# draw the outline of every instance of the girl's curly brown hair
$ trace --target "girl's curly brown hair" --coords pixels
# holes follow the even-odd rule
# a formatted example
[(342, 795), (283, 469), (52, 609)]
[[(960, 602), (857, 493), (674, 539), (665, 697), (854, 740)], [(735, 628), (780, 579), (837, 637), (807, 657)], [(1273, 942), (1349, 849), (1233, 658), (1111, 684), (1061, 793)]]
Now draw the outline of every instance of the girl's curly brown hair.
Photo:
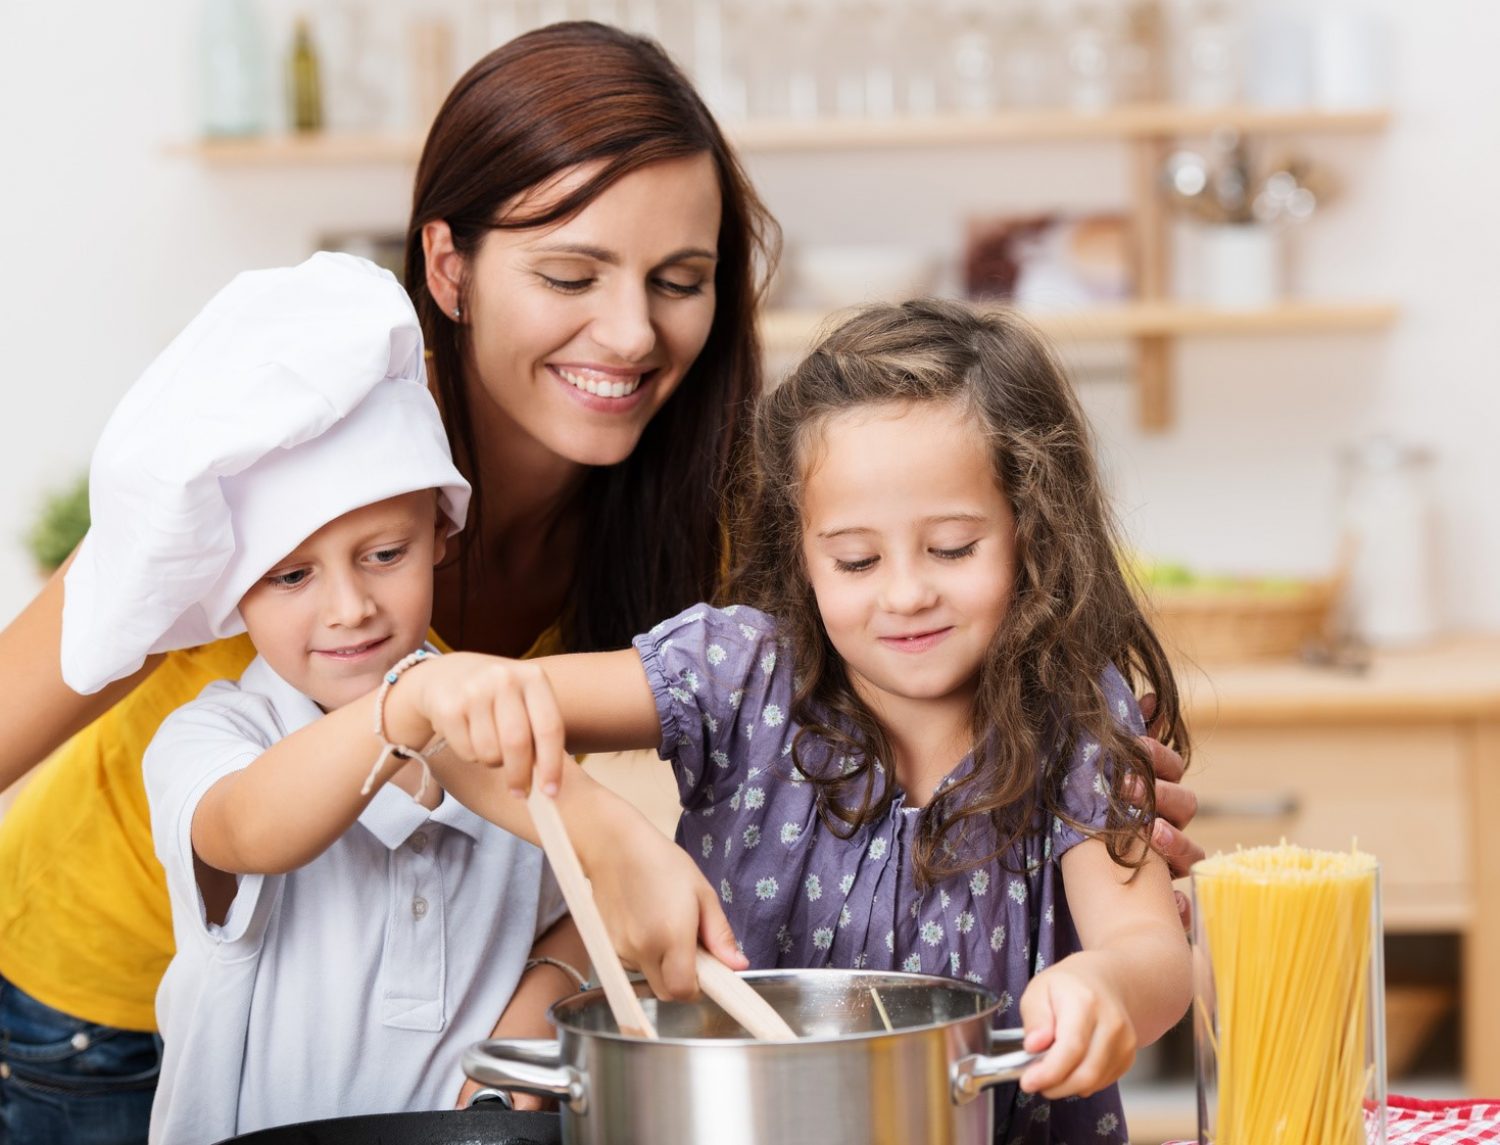
[[(1117, 531), (1099, 479), (1087, 423), (1052, 353), (1040, 336), (1016, 314), (933, 299), (864, 308), (828, 334), (786, 380), (761, 400), (753, 426), (752, 451), (734, 507), (736, 559), (727, 597), (775, 615), (796, 657), (794, 764), (820, 791), (820, 814), (826, 826), (844, 838), (886, 813), (896, 793), (892, 769), (875, 765), (892, 757), (888, 737), (856, 692), (822, 625), (803, 556), (801, 494), (808, 443), (835, 414), (876, 403), (958, 402), (987, 440), (996, 478), (1014, 513), (1016, 574), (1012, 602), (980, 668), (972, 720), (973, 768), (940, 792), (925, 810), (913, 859), (921, 886), (997, 861), (1048, 815), (1069, 820), (1061, 801), (1066, 765), (1082, 736), (1100, 744), (1113, 776), (1106, 825), (1098, 832), (1116, 863), (1138, 867), (1155, 810), (1150, 757), (1107, 706), (1103, 683), (1112, 664), (1132, 687), (1156, 692), (1159, 736), (1187, 759), (1190, 745), (1169, 663), (1121, 571)], [(1133, 775), (1146, 791), (1143, 810), (1124, 797), (1124, 781)]]

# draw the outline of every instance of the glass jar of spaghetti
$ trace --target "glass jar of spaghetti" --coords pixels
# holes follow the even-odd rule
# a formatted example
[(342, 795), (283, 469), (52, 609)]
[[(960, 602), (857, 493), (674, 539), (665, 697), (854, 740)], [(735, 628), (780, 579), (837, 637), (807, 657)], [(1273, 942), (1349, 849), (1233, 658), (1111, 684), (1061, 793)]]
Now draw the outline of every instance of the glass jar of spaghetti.
[(1378, 863), (1370, 854), (1308, 850), (1284, 844), (1217, 855), (1195, 865), (1192, 871), (1195, 981), (1194, 1019), (1200, 1145), (1385, 1145), (1384, 985)]

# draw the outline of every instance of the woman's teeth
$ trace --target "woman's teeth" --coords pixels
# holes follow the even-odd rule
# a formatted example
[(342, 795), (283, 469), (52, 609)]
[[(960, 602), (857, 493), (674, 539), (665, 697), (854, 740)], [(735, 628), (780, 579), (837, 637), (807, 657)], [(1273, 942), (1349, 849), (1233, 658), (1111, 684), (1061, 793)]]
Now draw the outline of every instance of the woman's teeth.
[(565, 380), (575, 387), (595, 396), (611, 398), (621, 398), (633, 393), (639, 388), (643, 375), (634, 375), (624, 381), (616, 376), (609, 376), (554, 367), (557, 373)]

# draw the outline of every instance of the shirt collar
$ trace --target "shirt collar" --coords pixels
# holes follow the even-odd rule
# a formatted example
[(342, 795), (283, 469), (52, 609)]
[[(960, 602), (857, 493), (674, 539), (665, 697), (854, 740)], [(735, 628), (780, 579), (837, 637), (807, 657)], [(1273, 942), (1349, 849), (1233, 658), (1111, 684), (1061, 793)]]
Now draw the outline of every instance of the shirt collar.
[[(388, 782), (380, 788), (357, 819), (359, 823), (389, 849), (397, 849), (429, 821), (461, 832), (477, 842), (488, 828), (488, 822), (446, 793), (437, 808), (430, 812), (400, 788)], [(242, 689), (263, 695), (270, 701), (284, 737), (303, 729), (324, 714), (317, 704), (282, 678), (260, 655), (243, 672), (240, 682)], [(371, 764), (378, 753), (378, 743), (371, 735)]]
[(240, 685), (243, 690), (265, 696), (271, 703), (284, 737), (293, 734), (315, 721), (324, 714), (317, 704), (282, 678), (261, 656), (257, 655), (241, 676)]

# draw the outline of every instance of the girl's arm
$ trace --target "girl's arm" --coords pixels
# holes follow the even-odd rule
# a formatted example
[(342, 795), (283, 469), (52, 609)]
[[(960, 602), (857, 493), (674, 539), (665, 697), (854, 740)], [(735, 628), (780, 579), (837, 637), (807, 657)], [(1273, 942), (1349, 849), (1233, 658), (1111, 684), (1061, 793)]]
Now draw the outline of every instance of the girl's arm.
[[(577, 721), (581, 745), (597, 746), (598, 740), (627, 747), (654, 745), (661, 736), (649, 687), (633, 650), (621, 653), (560, 657), (558, 698), (536, 664), (463, 653), (439, 657), (408, 670), (388, 693), (383, 726), (391, 742), (417, 746), (442, 735), (451, 748), (432, 758), (436, 778), (452, 796), (511, 833), (538, 843), (525, 801), (508, 791), (511, 759), (542, 757), (561, 778), (558, 805), (622, 957), (639, 966), (660, 997), (691, 997), (697, 993), (693, 957), (698, 941), (733, 967), (745, 966), (716, 895), (689, 859), (626, 802), (596, 782), (564, 756), (563, 721)], [(371, 798), (360, 791), (380, 747), (373, 728), (374, 696), (367, 694), (272, 745), (246, 767), (215, 783), (198, 803), (191, 826), (194, 853), (208, 867), (233, 874), (287, 872), (312, 861), (353, 824)], [(382, 783), (406, 763), (393, 755), (376, 781)], [(644, 700), (632, 690), (629, 670), (633, 669)], [(505, 760), (507, 786), (493, 768)], [(653, 886), (658, 894), (640, 896), (641, 886)]]
[[(569, 776), (566, 793), (558, 792), (562, 812), (582, 852), (591, 818), (608, 799), (567, 757), (566, 751), (597, 750), (604, 742), (624, 748), (654, 746), (661, 737), (651, 694), (634, 651), (558, 658), (543, 673), (538, 661), (512, 661), (465, 652), (436, 658), (408, 670), (388, 693), (384, 713), (385, 734), (392, 743), (420, 746), (441, 735), (450, 749), (432, 759), (439, 781), (459, 800), (514, 834), (537, 841), (524, 800), (511, 798), (499, 781), (502, 773), (510, 790), (525, 791), (534, 758), (546, 762), (545, 774), (559, 785), (566, 766)], [(201, 798), (192, 823), (195, 854), (215, 869), (238, 874), (287, 872), (314, 860), (354, 823), (372, 797), (360, 792), (381, 745), (373, 731), (374, 694), (353, 701), (274, 744), (247, 767), (219, 781)], [(377, 787), (406, 763), (392, 755), (377, 779)], [(567, 816), (575, 808), (581, 820), (576, 826)], [(640, 691), (631, 688), (632, 665)]]
[(22, 777), (71, 736), (88, 725), (134, 689), (163, 659), (153, 655), (138, 672), (86, 697), (75, 692), (63, 681), (60, 662), (64, 576), (72, 559), (71, 555), (24, 610), (0, 633), (0, 677), (6, 684), (0, 691), (0, 725), (8, 729), (0, 745), (0, 792)]
[(1043, 971), (1032, 980), (1020, 1001), (1028, 1051), (1048, 1053), (1021, 1076), (1021, 1089), (1054, 1098), (1095, 1092), (1121, 1077), (1133, 1060), (1136, 1047), (1154, 1042), (1184, 1014), (1191, 997), (1191, 957), (1177, 914), (1165, 862), (1153, 851), (1136, 872), (1115, 864), (1100, 840), (1084, 840), (1063, 855), (1061, 863), (1068, 905), (1084, 949)]
[[(515, 662), (457, 653), (414, 668), (390, 691), (388, 721), (419, 710), (453, 750), (438, 755), (433, 767), (446, 790), (485, 818), (536, 841), (523, 795), (531, 781), (561, 784), (556, 796), (609, 931), (622, 958), (642, 971), (658, 997), (691, 998), (698, 992), (694, 955), (699, 944), (731, 967), (746, 968), (718, 896), (687, 853), (669, 841), (645, 817), (572, 764), (568, 754), (658, 747), (661, 723), (642, 662), (635, 650), (567, 655)], [(388, 724), (389, 734), (423, 734), (427, 729), (420, 721), (408, 728)], [(642, 887), (662, 889), (662, 894), (642, 895)]]
[[(559, 968), (544, 963), (524, 973), (490, 1036), (496, 1038), (547, 1038), (554, 1035), (553, 1028), (547, 1018), (548, 1009), (557, 1001), (576, 992), (577, 987), (572, 978)], [(531, 951), (531, 959), (551, 957), (562, 961), (586, 974), (590, 960), (571, 916), (564, 916), (536, 941)], [(535, 1095), (516, 1093), (512, 1096), (517, 1109), (542, 1109), (547, 1100)], [(455, 1105), (462, 1109), (481, 1084), (468, 1078), (461, 1088)]]

